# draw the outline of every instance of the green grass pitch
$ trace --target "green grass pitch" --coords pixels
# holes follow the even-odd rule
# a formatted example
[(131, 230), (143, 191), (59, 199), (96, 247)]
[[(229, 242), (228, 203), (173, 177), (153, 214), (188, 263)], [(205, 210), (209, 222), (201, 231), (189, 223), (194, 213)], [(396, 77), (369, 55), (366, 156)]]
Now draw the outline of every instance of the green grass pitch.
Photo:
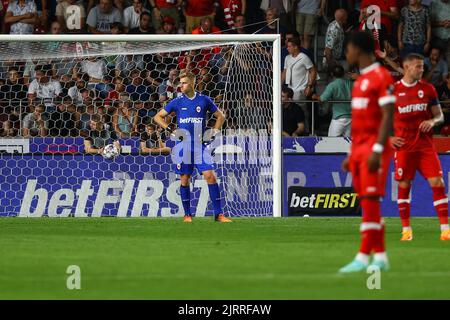
[[(381, 275), (381, 290), (368, 290), (365, 284), (370, 274), (339, 275), (336, 270), (352, 259), (359, 246), (359, 218), (236, 218), (232, 224), (218, 224), (207, 218), (194, 219), (194, 224), (184, 224), (179, 218), (143, 219), (93, 218), (34, 219), (4, 218), (0, 220), (0, 298), (17, 299), (249, 299), (403, 299), (407, 298), (450, 299), (450, 242), (439, 241), (439, 225), (436, 218), (417, 218), (412, 220), (415, 233), (415, 241), (400, 243), (399, 238), (401, 229), (399, 219), (386, 218), (388, 251), (391, 262), (391, 270)], [(66, 285), (68, 265), (78, 265), (81, 269), (81, 290), (67, 290)]]

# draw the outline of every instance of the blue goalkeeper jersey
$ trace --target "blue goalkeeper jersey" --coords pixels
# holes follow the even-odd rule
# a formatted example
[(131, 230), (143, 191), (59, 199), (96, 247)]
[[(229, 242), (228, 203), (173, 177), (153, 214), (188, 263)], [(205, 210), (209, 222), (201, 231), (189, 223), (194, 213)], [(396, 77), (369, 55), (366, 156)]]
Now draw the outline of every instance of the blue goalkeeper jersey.
[(191, 142), (194, 142), (195, 138), (202, 138), (205, 131), (207, 119), (207, 113), (209, 112), (214, 113), (219, 109), (210, 98), (199, 93), (195, 92), (194, 98), (189, 98), (184, 94), (174, 99), (164, 107), (165, 111), (169, 113), (175, 112), (177, 119), (177, 128), (187, 130), (189, 133), (191, 138)]

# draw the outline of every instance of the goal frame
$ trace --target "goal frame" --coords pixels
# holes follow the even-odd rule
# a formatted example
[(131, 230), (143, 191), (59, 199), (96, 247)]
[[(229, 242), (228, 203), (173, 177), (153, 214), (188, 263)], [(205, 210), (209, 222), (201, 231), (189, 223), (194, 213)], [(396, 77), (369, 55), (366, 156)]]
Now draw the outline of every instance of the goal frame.
[(281, 96), (281, 36), (278, 34), (247, 34), (243, 35), (221, 34), (195, 35), (184, 34), (166, 35), (76, 35), (69, 34), (64, 35), (0, 35), (0, 42), (87, 42), (91, 41), (104, 42), (137, 42), (141, 41), (150, 42), (173, 42), (177, 41), (214, 42), (254, 42), (265, 41), (273, 43), (273, 51), (272, 55), (273, 69), (273, 110), (272, 145), (272, 164), (273, 186), (273, 217), (282, 217), (282, 206), (283, 202), (282, 193), (282, 183), (283, 179), (282, 162), (282, 129)]

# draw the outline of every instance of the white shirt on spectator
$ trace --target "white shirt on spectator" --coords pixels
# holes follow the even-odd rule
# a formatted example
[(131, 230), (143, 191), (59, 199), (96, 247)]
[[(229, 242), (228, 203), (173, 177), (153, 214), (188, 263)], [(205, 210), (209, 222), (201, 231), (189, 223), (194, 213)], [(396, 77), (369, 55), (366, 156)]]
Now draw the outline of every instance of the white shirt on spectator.
[(88, 15), (87, 20), (87, 24), (91, 27), (95, 28), (101, 32), (110, 33), (110, 27), (112, 23), (117, 22), (122, 23), (122, 17), (120, 12), (117, 8), (113, 7), (110, 13), (102, 13), (97, 5), (96, 7), (92, 8)]
[(107, 66), (104, 60), (100, 59), (100, 60), (93, 61), (85, 60), (81, 62), (81, 69), (83, 73), (87, 73), (91, 78), (93, 78), (101, 80), (106, 73), (107, 71)]
[(68, 89), (68, 96), (70, 96), (75, 104), (78, 105), (82, 103), (83, 102), (83, 98), (80, 92), (80, 90), (78, 90), (77, 86), (73, 86)]
[[(18, 0), (10, 2), (8, 6), (7, 12), (12, 12), (12, 15), (15, 16), (23, 15), (29, 13), (36, 13), (37, 11), (35, 2), (32, 0), (25, 0), (24, 7), (20, 7)], [(12, 24), (10, 30), (10, 34), (31, 34), (34, 32), (34, 28), (33, 24), (30, 24), (21, 22), (17, 22)]]
[[(135, 12), (134, 7), (135, 6), (130, 6), (123, 10), (123, 24), (125, 28), (127, 28), (131, 29), (139, 27), (139, 24), (140, 14)], [(149, 11), (144, 9), (143, 12), (145, 11)]]
[(303, 91), (304, 91), (308, 83), (309, 79), (309, 70), (314, 67), (313, 63), (308, 56), (303, 53), (299, 53), (295, 58), (291, 55), (287, 55), (285, 59), (285, 65), (286, 75), (285, 84), (294, 91), (294, 95), (293, 99), (296, 100), (300, 99)]
[[(67, 29), (71, 30), (74, 28), (69, 24), (68, 20), (70, 16), (74, 17), (78, 15), (80, 19), (81, 20), (81, 19), (86, 17), (86, 13), (82, 1), (78, 1), (78, 2), (72, 5), (71, 5), (66, 1), (62, 1), (57, 4), (55, 14), (56, 17), (60, 16), (64, 17), (66, 24)], [(74, 22), (73, 20), (72, 23)]]
[(51, 80), (48, 82), (44, 84), (39, 83), (37, 79), (34, 79), (30, 84), (28, 90), (28, 94), (36, 94), (37, 99), (38, 98), (54, 98), (61, 94), (62, 90), (59, 81)]

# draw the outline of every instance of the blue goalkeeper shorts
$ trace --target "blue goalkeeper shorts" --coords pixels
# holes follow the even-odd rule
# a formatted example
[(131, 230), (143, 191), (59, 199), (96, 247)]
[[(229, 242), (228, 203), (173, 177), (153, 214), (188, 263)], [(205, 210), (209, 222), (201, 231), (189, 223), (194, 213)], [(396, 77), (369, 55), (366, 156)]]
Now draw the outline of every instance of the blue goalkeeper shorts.
[(191, 159), (190, 163), (184, 163), (182, 162), (175, 165), (176, 168), (175, 171), (176, 174), (187, 174), (192, 175), (195, 167), (199, 173), (203, 173), (204, 171), (215, 170), (215, 167), (212, 156), (207, 152), (205, 154), (205, 149), (209, 147), (202, 145), (201, 152), (199, 149), (198, 152), (192, 151), (190, 153), (190, 159)]

